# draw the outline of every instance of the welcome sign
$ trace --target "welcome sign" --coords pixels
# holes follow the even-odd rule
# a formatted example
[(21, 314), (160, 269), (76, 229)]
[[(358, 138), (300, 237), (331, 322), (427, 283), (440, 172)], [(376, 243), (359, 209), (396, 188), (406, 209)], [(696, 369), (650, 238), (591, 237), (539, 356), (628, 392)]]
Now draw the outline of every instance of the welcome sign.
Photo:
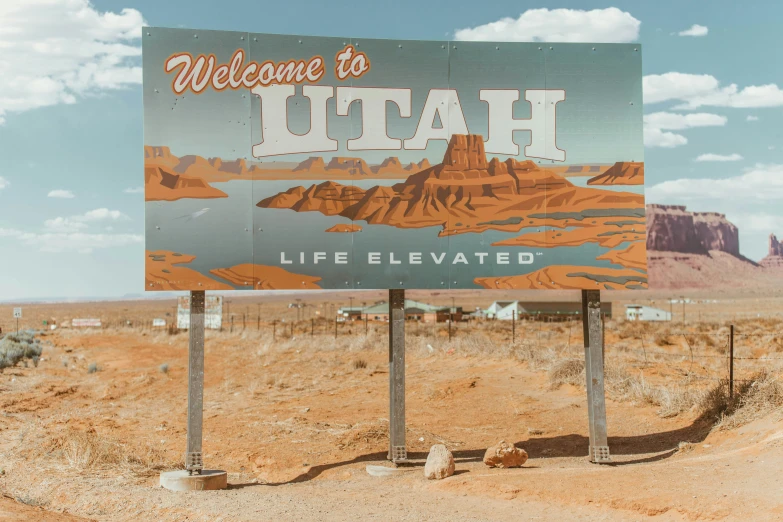
[(455, 288), (520, 289), (634, 289), (647, 287), (645, 238), (641, 52), (639, 45), (402, 41), (146, 28), (143, 37), (146, 234), (146, 290)]

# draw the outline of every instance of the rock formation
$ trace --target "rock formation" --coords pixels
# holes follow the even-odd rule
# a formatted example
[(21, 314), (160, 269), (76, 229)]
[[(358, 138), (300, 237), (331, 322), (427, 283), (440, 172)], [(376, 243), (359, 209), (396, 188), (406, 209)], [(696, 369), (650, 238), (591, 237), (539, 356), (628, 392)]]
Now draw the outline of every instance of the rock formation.
[(305, 171), (306, 172), (322, 172), (326, 170), (326, 166), (322, 157), (311, 157), (298, 164), (293, 170), (292, 168), (293, 172)]
[(424, 473), (425, 477), (430, 480), (446, 478), (453, 475), (455, 470), (455, 462), (452, 453), (442, 444), (437, 444), (432, 446), (429, 453), (425, 464)]
[(646, 216), (647, 222), (647, 249), (651, 251), (663, 251), (696, 254), (706, 254), (712, 250), (718, 250), (739, 257), (739, 236), (737, 227), (728, 221), (723, 214), (703, 212), (688, 212), (684, 206), (677, 206), (650, 204), (647, 208)]
[[(606, 216), (628, 216), (628, 212), (643, 213), (643, 196), (636, 194), (577, 187), (558, 174), (541, 168), (531, 161), (520, 162), (513, 159), (487, 161), (483, 138), (478, 135), (453, 135), (442, 162), (410, 176), (404, 182), (391, 186), (377, 186), (365, 191), (357, 187), (347, 187), (331, 182), (308, 188), (297, 187), (261, 201), (258, 206), (268, 208), (290, 208), (298, 211), (319, 210), (328, 215), (339, 214), (355, 221), (362, 220), (372, 224), (385, 224), (403, 228), (417, 228), (442, 225), (442, 235), (495, 229), (522, 228), (522, 216), (537, 216), (560, 210), (569, 214), (596, 210)], [(324, 205), (324, 199), (330, 199), (329, 205)]]
[(377, 174), (381, 174), (400, 173), (405, 170), (397, 157), (389, 157), (384, 160), (379, 166), (372, 170)]
[(488, 467), (509, 468), (520, 467), (525, 464), (528, 458), (527, 452), (510, 443), (501, 440), (498, 444), (487, 449), (484, 456), (483, 461)]
[(161, 166), (145, 166), (145, 201), (172, 201), (185, 198), (196, 198), (200, 199), (223, 198), (228, 197), (226, 193), (211, 186), (203, 179), (176, 174)]
[(603, 173), (588, 180), (587, 185), (644, 185), (644, 163), (640, 162), (618, 162)]
[(362, 158), (333, 157), (327, 165), (327, 170), (340, 170), (347, 171), (353, 175), (368, 175), (372, 173), (372, 171), (368, 164)]
[(783, 242), (778, 241), (777, 237), (772, 233), (769, 238), (769, 244), (768, 255), (760, 261), (760, 265), (765, 268), (783, 269)]

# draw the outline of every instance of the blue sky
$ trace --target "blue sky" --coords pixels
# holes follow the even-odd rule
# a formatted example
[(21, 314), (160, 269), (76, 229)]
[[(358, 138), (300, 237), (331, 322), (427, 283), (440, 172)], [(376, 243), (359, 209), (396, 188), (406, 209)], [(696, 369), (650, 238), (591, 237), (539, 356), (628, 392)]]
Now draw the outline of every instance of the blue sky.
[[(416, 39), (470, 38), (475, 39), (557, 39), (642, 42), (645, 85), (647, 201), (686, 205), (693, 210), (724, 212), (740, 227), (742, 254), (757, 260), (765, 255), (768, 233), (783, 234), (783, 137), (781, 131), (783, 68), (776, 59), (783, 4), (770, 2), (566, 1), (546, 7), (569, 10), (540, 13), (541, 4), (523, 1), (465, 2), (354, 2), (161, 1), (13, 0), (0, 5), (0, 155), (0, 300), (46, 297), (114, 296), (143, 292), (143, 250), (144, 210), (142, 186), (142, 118), (139, 25), (339, 36)], [(578, 11), (613, 9), (592, 14)]]

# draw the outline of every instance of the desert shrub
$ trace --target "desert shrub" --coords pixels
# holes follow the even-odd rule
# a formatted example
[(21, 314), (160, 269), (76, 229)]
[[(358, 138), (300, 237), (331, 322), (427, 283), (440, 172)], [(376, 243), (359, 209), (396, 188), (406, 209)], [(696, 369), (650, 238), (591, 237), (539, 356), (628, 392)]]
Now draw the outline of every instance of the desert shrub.
[(96, 373), (98, 370), (98, 364), (93, 362), (88, 365), (88, 372), (89, 374)]
[(168, 373), (169, 367), (170, 366), (166, 363), (159, 365), (159, 370), (160, 372), (165, 374)]
[(585, 369), (585, 365), (583, 359), (565, 359), (558, 362), (553, 365), (548, 374), (550, 386), (553, 390), (559, 387), (563, 384), (584, 385), (585, 381), (584, 373)]
[(144, 445), (137, 443), (127, 443), (119, 439), (100, 435), (93, 431), (83, 432), (71, 429), (52, 437), (46, 447), (47, 454), (58, 457), (64, 461), (69, 468), (82, 472), (106, 470), (115, 473), (119, 469), (136, 476), (148, 476), (165, 469), (177, 468), (177, 463), (169, 460), (164, 452), (150, 445)]
[(706, 393), (700, 405), (702, 417), (715, 424), (716, 429), (730, 429), (744, 425), (783, 407), (783, 383), (766, 370), (762, 370), (746, 380), (735, 382), (734, 396), (729, 398), (729, 380), (723, 380)]
[(33, 364), (37, 367), (40, 356), (42, 352), (42, 347), (39, 341), (35, 336), (36, 332), (29, 330), (25, 330), (18, 333), (8, 334), (0, 340), (0, 372), (5, 368), (16, 366), (18, 363), (27, 359), (32, 360)]
[(363, 359), (355, 359), (353, 362), (353, 367), (355, 370), (367, 368), (367, 361)]
[(659, 346), (672, 346), (676, 343), (671, 342), (670, 338), (669, 340), (669, 335), (662, 333), (661, 334), (657, 334), (654, 339), (655, 344)]

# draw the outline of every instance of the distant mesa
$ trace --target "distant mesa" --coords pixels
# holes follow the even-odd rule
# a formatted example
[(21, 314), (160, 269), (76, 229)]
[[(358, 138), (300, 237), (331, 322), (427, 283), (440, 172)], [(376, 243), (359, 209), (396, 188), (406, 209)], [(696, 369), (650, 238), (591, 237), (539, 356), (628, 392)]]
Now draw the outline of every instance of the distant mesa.
[(291, 169), (295, 172), (303, 171), (308, 172), (315, 171), (322, 172), (326, 170), (326, 166), (322, 157), (311, 157), (306, 160), (302, 162), (293, 169)]
[(227, 268), (209, 270), (214, 275), (240, 287), (246, 287), (258, 290), (295, 289), (319, 289), (320, 285), (315, 284), (322, 279), (317, 277), (293, 273), (279, 267), (253, 264), (242, 264)]
[(603, 173), (588, 180), (587, 185), (644, 185), (644, 163), (640, 162), (618, 162)]
[(403, 169), (409, 172), (416, 172), (430, 168), (431, 164), (426, 158), (417, 163), (412, 162), (407, 166)]
[(372, 171), (369, 166), (362, 158), (335, 157), (327, 164), (327, 170), (342, 170), (346, 171), (352, 175), (366, 176), (372, 173)]
[(737, 227), (726, 219), (724, 214), (709, 212), (688, 212), (685, 206), (649, 204), (647, 208), (646, 216), (647, 222), (647, 249), (653, 251), (663, 251), (698, 254), (706, 254), (710, 251), (716, 250), (730, 254), (736, 257), (741, 257), (739, 246), (739, 233)]
[(781, 252), (781, 244), (773, 234), (769, 237), (768, 254), (759, 264), (740, 255), (738, 229), (722, 214), (711, 212), (688, 212), (685, 206), (649, 204), (647, 208), (647, 236), (648, 266), (650, 287), (654, 289), (724, 289), (756, 291), (780, 290), (783, 282), (777, 267), (783, 267), (783, 256)]
[(360, 232), (362, 231), (362, 227), (358, 225), (354, 224), (337, 224), (324, 231), (331, 233), (349, 233)]
[(309, 188), (295, 187), (259, 202), (258, 207), (292, 209), (298, 211), (318, 211), (328, 215), (338, 215), (357, 221), (406, 228), (441, 227), (440, 236), (488, 230), (519, 230), (525, 226), (524, 216), (550, 215), (560, 210), (569, 216), (584, 211), (595, 211), (604, 216), (643, 215), (643, 195), (575, 186), (563, 177), (530, 161), (487, 159), (481, 135), (453, 135), (442, 162), (411, 175), (403, 182), (390, 186), (376, 186), (366, 190), (329, 181)]
[(413, 172), (417, 172), (423, 169), (422, 165), (430, 166), (426, 159), (418, 164), (412, 162), (407, 166), (403, 166), (398, 157), (388, 157), (379, 165), (371, 166), (364, 159), (351, 157), (333, 157), (327, 165), (321, 157), (310, 157), (293, 168), (292, 172), (317, 175), (333, 178), (342, 174), (347, 174), (351, 177), (398, 177), (403, 178)]
[(226, 193), (211, 186), (201, 178), (193, 177), (177, 174), (162, 166), (145, 166), (145, 201), (173, 201), (185, 198), (212, 199), (228, 197)]
[(769, 238), (769, 244), (768, 255), (759, 262), (762, 267), (774, 269), (783, 269), (783, 242), (778, 241), (777, 237), (772, 233)]

